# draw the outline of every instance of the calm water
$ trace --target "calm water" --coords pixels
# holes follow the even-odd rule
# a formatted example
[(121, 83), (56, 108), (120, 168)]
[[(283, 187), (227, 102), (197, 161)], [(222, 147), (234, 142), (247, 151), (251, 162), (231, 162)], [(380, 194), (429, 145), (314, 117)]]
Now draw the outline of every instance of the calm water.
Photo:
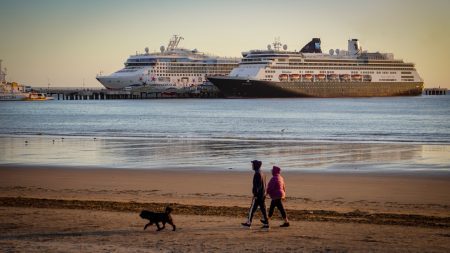
[(186, 167), (216, 169), (247, 169), (251, 160), (257, 158), (268, 164), (277, 164), (291, 170), (331, 170), (335, 171), (362, 170), (429, 170), (450, 171), (450, 96), (341, 99), (269, 99), (157, 100), (62, 101), (30, 102), (0, 102), (0, 164), (23, 164), (144, 168)]

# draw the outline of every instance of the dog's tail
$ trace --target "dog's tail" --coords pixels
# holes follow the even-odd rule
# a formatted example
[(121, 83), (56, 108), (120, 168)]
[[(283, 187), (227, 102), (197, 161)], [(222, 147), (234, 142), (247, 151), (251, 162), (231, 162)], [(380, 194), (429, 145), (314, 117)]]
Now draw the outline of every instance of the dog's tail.
[(173, 209), (168, 206), (167, 206), (165, 210), (166, 215), (167, 214), (170, 214), (171, 213)]

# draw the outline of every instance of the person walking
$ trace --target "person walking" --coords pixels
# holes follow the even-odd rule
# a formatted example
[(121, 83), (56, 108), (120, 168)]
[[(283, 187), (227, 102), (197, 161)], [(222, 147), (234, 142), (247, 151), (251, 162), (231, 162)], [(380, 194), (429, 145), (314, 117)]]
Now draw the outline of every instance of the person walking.
[(264, 174), (261, 172), (261, 168), (262, 162), (257, 160), (252, 160), (252, 168), (255, 172), (253, 178), (253, 184), (252, 191), (253, 195), (252, 202), (250, 207), (247, 221), (241, 225), (248, 227), (251, 227), (253, 216), (258, 207), (260, 208), (263, 218), (261, 221), (263, 224), (263, 228), (269, 228), (269, 221), (267, 215), (265, 202), (266, 190), (266, 182)]
[(279, 227), (289, 227), (289, 223), (285, 209), (283, 205), (283, 201), (286, 196), (284, 179), (281, 175), (281, 170), (278, 166), (273, 166), (272, 171), (273, 176), (270, 180), (267, 189), (267, 193), (271, 197), (271, 202), (269, 210), (269, 216), (268, 214), (269, 220), (273, 215), (275, 207), (277, 207), (281, 214), (283, 219), (284, 219), (284, 223)]

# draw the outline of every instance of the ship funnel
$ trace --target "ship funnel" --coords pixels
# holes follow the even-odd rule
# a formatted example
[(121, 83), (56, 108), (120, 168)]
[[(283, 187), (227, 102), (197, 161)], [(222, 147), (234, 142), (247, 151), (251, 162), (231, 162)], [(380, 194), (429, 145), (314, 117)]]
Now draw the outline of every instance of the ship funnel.
[(314, 38), (299, 51), (302, 53), (322, 53), (321, 48), (321, 42), (320, 38)]
[(352, 40), (348, 40), (348, 53), (351, 57), (352, 56), (360, 55), (362, 51), (362, 49), (359, 43), (359, 40), (357, 39), (350, 39)]

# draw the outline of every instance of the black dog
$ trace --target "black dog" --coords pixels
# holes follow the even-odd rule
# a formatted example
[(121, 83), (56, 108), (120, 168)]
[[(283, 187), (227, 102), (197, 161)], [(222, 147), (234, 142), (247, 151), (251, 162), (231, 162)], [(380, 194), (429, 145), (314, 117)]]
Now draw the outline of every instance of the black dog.
[[(170, 213), (172, 212), (172, 208), (168, 207), (167, 206), (164, 213), (157, 213), (145, 210), (141, 211), (140, 216), (142, 219), (146, 219), (149, 220), (149, 223), (145, 225), (144, 230), (150, 225), (154, 224), (158, 227), (157, 231), (159, 231), (165, 228), (165, 224), (168, 223), (173, 227), (173, 231), (177, 230), (175, 224), (174, 226), (173, 220)], [(163, 223), (162, 224), (162, 227), (160, 227), (159, 222)]]

